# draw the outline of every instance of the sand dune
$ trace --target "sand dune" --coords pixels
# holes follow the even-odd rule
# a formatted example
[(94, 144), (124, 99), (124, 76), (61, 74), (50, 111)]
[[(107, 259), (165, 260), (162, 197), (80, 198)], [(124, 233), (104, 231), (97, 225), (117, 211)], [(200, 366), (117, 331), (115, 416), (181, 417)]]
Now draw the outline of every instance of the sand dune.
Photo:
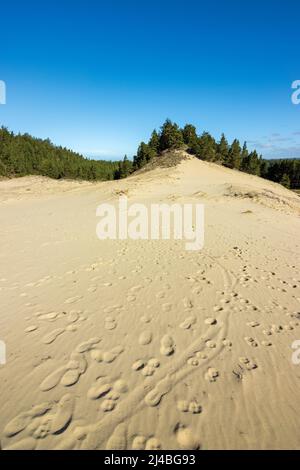
[[(0, 337), (7, 345), (7, 364), (0, 366), (1, 395), (0, 414), (1, 448), (8, 449), (300, 449), (300, 416), (299, 389), (300, 367), (292, 363), (292, 343), (300, 338), (300, 240), (300, 200), (297, 195), (274, 183), (189, 157), (175, 168), (160, 168), (119, 181), (100, 183), (59, 182), (39, 177), (0, 181), (1, 246), (0, 251)], [(202, 202), (205, 206), (205, 248), (198, 252), (185, 251), (183, 241), (99, 241), (96, 236), (96, 207), (103, 201), (117, 202), (119, 194), (126, 194), (131, 202)]]

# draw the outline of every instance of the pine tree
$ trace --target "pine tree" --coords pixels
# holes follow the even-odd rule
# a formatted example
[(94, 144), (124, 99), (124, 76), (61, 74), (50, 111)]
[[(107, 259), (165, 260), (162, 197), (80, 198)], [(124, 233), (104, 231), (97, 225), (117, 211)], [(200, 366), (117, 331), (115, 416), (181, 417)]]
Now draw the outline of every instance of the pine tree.
[(284, 173), (280, 181), (280, 185), (281, 184), (287, 188), (289, 189), (291, 185), (291, 182), (289, 177), (288, 174)]
[(248, 153), (248, 150), (246, 155), (246, 153), (245, 153), (242, 159), (241, 168), (241, 170), (250, 174), (256, 175), (260, 175), (261, 163), (261, 159), (258, 155), (256, 151), (255, 151)]
[(160, 140), (160, 151), (163, 151), (167, 149), (173, 149), (180, 148), (184, 144), (182, 132), (177, 124), (172, 122), (171, 120), (167, 119), (163, 125), (161, 129)]
[(217, 149), (216, 160), (222, 163), (226, 161), (228, 157), (229, 147), (228, 142), (224, 134), (224, 132), (221, 137), (220, 141), (217, 146)]
[(230, 147), (227, 160), (225, 161), (225, 165), (229, 168), (235, 169), (239, 169), (241, 164), (241, 149), (240, 145), (239, 140), (235, 139)]
[(120, 161), (118, 164), (118, 168), (115, 172), (114, 177), (114, 179), (119, 179), (126, 178), (131, 172), (132, 168), (132, 164), (128, 159), (127, 155), (125, 155), (123, 161)]
[(186, 124), (182, 132), (184, 143), (190, 148), (194, 146), (197, 142), (197, 138), (198, 139), (196, 131), (196, 127), (190, 124)]
[(154, 149), (144, 142), (142, 142), (139, 147), (138, 150), (137, 154), (134, 158), (133, 168), (136, 170), (141, 168), (153, 158), (157, 155)]
[(154, 150), (157, 155), (159, 153), (160, 139), (160, 138), (156, 130), (155, 129), (152, 133), (151, 137), (148, 144), (150, 148)]
[(215, 161), (216, 159), (216, 144), (215, 140), (208, 132), (204, 132), (198, 140), (198, 150), (197, 157), (204, 160), (211, 161)]
[(241, 167), (243, 166), (243, 162), (244, 160), (247, 161), (249, 154), (247, 146), (247, 142), (245, 140), (243, 147), (241, 155)]

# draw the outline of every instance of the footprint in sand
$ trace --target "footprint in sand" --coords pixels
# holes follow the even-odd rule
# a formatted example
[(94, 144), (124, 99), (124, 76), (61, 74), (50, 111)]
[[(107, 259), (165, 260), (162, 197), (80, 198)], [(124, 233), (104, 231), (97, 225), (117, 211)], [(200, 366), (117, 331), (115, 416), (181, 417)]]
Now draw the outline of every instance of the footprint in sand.
[(93, 349), (90, 354), (92, 359), (99, 363), (103, 361), (103, 351), (97, 349)]
[(179, 400), (177, 404), (177, 409), (182, 412), (187, 413), (189, 412), (193, 414), (199, 414), (202, 412), (202, 408), (196, 400), (189, 402), (185, 400)]
[(215, 325), (217, 324), (217, 320), (214, 318), (208, 318), (205, 320), (205, 324), (210, 326)]
[(96, 400), (106, 395), (111, 391), (112, 387), (113, 386), (109, 383), (103, 383), (103, 379), (101, 378), (100, 378), (93, 387), (90, 388), (88, 392), (87, 397), (93, 400)]
[(58, 404), (57, 410), (55, 415), (51, 424), (51, 434), (58, 434), (65, 430), (71, 422), (73, 415), (75, 404), (75, 400), (70, 394), (66, 394), (68, 395), (63, 396)]
[(84, 353), (89, 351), (95, 348), (96, 344), (98, 344), (101, 340), (100, 338), (96, 337), (94, 338), (92, 338), (82, 343), (77, 346), (76, 351), (80, 353)]
[(138, 286), (134, 286), (130, 288), (130, 291), (133, 293), (138, 292), (144, 287), (140, 285), (136, 285)]
[(250, 337), (245, 337), (245, 342), (246, 340), (247, 344), (253, 347), (257, 347), (258, 345), (258, 344), (255, 340), (254, 338)]
[(66, 330), (65, 328), (58, 328), (44, 336), (42, 339), (42, 342), (47, 345), (53, 343), (59, 336), (63, 334)]
[(272, 346), (272, 342), (268, 341), (265, 341), (265, 340), (261, 342), (262, 345), (268, 347)]
[(180, 328), (188, 330), (189, 329), (196, 323), (196, 318), (193, 316), (191, 316), (187, 318), (180, 324)]
[(147, 439), (145, 436), (139, 435), (141, 436), (135, 436), (132, 443), (131, 449), (134, 450), (145, 450), (146, 443)]
[(40, 439), (44, 439), (51, 434), (51, 427), (52, 419), (53, 419), (51, 415), (47, 415), (36, 419), (30, 423), (26, 430), (29, 435), (35, 439), (40, 440)]
[(193, 308), (193, 304), (191, 300), (187, 298), (184, 298), (183, 300), (183, 304), (186, 309), (191, 309)]
[(81, 312), (76, 311), (72, 310), (74, 311), (70, 311), (69, 315), (68, 315), (66, 320), (67, 320), (68, 323), (72, 324), (78, 321), (80, 313), (83, 313)]
[(66, 371), (66, 367), (64, 366), (63, 366), (52, 373), (44, 379), (40, 386), (40, 390), (44, 392), (48, 391), (56, 387), (60, 382)]
[(195, 367), (199, 366), (199, 360), (197, 358), (193, 357), (192, 357), (188, 359), (187, 362), (188, 365)]
[(105, 318), (105, 329), (108, 330), (114, 330), (117, 326), (116, 320), (113, 317), (109, 316)]
[(71, 304), (76, 303), (84, 297), (77, 295), (79, 296), (76, 296), (66, 299), (64, 303), (67, 304)]
[(44, 379), (40, 386), (40, 390), (45, 392), (50, 390), (56, 387), (60, 383), (65, 386), (71, 386), (78, 382), (80, 376), (86, 372), (88, 365), (84, 355), (80, 354), (76, 352), (73, 352), (70, 357), (70, 360), (68, 364), (59, 368)]
[(30, 333), (35, 331), (39, 328), (35, 325), (32, 325), (30, 326), (25, 329), (25, 333)]
[(56, 321), (57, 319), (61, 314), (58, 312), (50, 312), (45, 314), (37, 313), (36, 315), (38, 318), (40, 320), (52, 322)]
[(210, 382), (216, 382), (217, 378), (219, 377), (219, 373), (217, 369), (213, 368), (209, 368), (206, 373), (205, 375), (205, 379)]
[(196, 354), (196, 356), (198, 359), (205, 360), (208, 358), (208, 355), (205, 353), (201, 351), (198, 351)]
[(155, 437), (151, 437), (151, 438), (147, 440), (145, 446), (145, 450), (161, 450), (161, 445), (160, 441), (156, 438)]
[(86, 290), (90, 293), (92, 293), (96, 292), (98, 287), (96, 286), (98, 285), (93, 285), (91, 286)]
[(161, 401), (164, 395), (166, 395), (172, 388), (172, 383), (169, 377), (167, 375), (167, 377), (158, 383), (153, 390), (152, 390), (146, 395), (145, 399), (145, 403), (150, 407), (154, 407), (158, 405)]
[(181, 412), (187, 413), (189, 410), (189, 402), (185, 400), (179, 400), (177, 403), (177, 409)]
[(283, 331), (283, 327), (280, 325), (272, 325), (271, 329), (272, 333), (281, 333)]
[(248, 370), (253, 370), (257, 368), (257, 366), (254, 362), (250, 360), (246, 357), (240, 357), (239, 360), (240, 365)]
[(252, 322), (247, 323), (247, 326), (249, 326), (253, 328), (260, 326), (260, 323), (256, 321), (252, 321)]
[(151, 343), (152, 341), (152, 332), (148, 330), (143, 332), (142, 332), (139, 337), (138, 341), (140, 345), (147, 345)]
[(263, 334), (267, 336), (271, 336), (272, 335), (272, 331), (270, 330), (263, 330)]
[(116, 346), (116, 347), (109, 351), (103, 353), (103, 362), (108, 363), (108, 364), (113, 362), (124, 350), (125, 349), (121, 346)]
[(52, 406), (50, 403), (44, 403), (34, 406), (31, 410), (22, 413), (17, 416), (6, 425), (3, 432), (6, 437), (10, 438), (22, 432), (30, 423), (33, 419), (44, 415), (51, 410)]
[(128, 391), (128, 386), (126, 382), (124, 380), (120, 379), (113, 384), (113, 390), (117, 392), (118, 393), (124, 394), (125, 393)]
[(97, 362), (103, 362), (108, 364), (113, 362), (124, 350), (125, 349), (121, 346), (117, 346), (115, 347), (109, 351), (103, 351), (96, 349), (92, 350), (91, 353), (91, 358)]
[(29, 436), (7, 448), (12, 449), (22, 449), (27, 450), (36, 448), (36, 441), (39, 440), (44, 439), (51, 434), (59, 434), (65, 430), (71, 422), (73, 414), (75, 402), (73, 397), (70, 395), (64, 395), (57, 405), (48, 403), (41, 404), (34, 407), (30, 410), (19, 415), (10, 422), (3, 431), (6, 437), (10, 438), (24, 431)]
[(200, 443), (196, 436), (195, 435), (189, 428), (183, 427), (179, 427), (176, 431), (176, 438), (180, 448), (184, 450), (196, 450), (200, 449)]
[[(142, 375), (146, 377), (154, 375), (154, 374), (156, 370), (160, 365), (159, 361), (155, 358), (148, 360), (147, 364), (143, 364), (142, 369)], [(137, 368), (136, 370), (138, 370)]]
[(138, 371), (144, 368), (145, 364), (145, 361), (141, 360), (138, 360), (134, 362), (132, 366), (132, 370), (137, 371)]
[(206, 340), (206, 344), (205, 342), (207, 348), (214, 349), (215, 349), (217, 345), (216, 344), (216, 343), (210, 340), (208, 340), (207, 342)]
[(113, 400), (107, 399), (101, 403), (100, 407), (102, 411), (107, 412), (113, 411), (116, 405), (116, 404)]
[(78, 327), (74, 324), (70, 324), (66, 326), (66, 331), (74, 332), (77, 331)]
[(174, 341), (172, 337), (168, 335), (166, 335), (161, 339), (161, 343), (160, 352), (162, 355), (169, 356), (173, 354), (175, 350), (175, 345)]
[(81, 374), (80, 373), (78, 369), (70, 369), (64, 374), (60, 382), (63, 386), (69, 387), (75, 385), (79, 380)]
[(150, 323), (152, 319), (151, 316), (146, 314), (147, 315), (144, 315), (140, 318), (141, 322), (146, 324)]

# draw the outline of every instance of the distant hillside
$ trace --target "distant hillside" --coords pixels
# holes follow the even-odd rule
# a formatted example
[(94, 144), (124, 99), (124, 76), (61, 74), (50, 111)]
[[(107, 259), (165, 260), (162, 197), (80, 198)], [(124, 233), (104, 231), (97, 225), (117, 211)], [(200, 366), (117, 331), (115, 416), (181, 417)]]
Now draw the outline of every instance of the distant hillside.
[(269, 179), (273, 181), (282, 183), (286, 182), (285, 186), (289, 187), (292, 189), (300, 189), (300, 159), (296, 158), (288, 158), (284, 159), (278, 159), (264, 160), (264, 168), (260, 175), (263, 177)]
[(120, 162), (90, 160), (77, 153), (62, 147), (55, 146), (50, 140), (44, 140), (35, 138), (27, 134), (15, 134), (2, 127), (0, 130), (0, 176), (11, 177), (30, 175), (41, 175), (56, 179), (65, 178), (89, 180), (107, 180), (114, 179), (118, 174)]

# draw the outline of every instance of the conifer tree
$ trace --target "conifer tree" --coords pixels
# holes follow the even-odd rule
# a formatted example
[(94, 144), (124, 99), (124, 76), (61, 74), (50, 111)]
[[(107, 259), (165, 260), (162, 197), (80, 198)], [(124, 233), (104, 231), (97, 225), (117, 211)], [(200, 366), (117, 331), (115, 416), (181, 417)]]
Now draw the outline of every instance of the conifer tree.
[(235, 139), (230, 147), (227, 160), (225, 162), (225, 166), (226, 166), (233, 169), (238, 169), (240, 168), (241, 160), (241, 149), (240, 145), (239, 140)]
[(160, 140), (160, 146), (159, 148), (161, 152), (167, 149), (174, 149), (179, 148), (184, 144), (182, 132), (177, 124), (172, 122), (171, 120), (167, 119), (163, 125), (161, 129)]
[(224, 132), (221, 136), (220, 142), (218, 143), (217, 148), (217, 152), (216, 157), (217, 161), (221, 162), (222, 163), (226, 162), (226, 161), (228, 157), (229, 147), (228, 142), (224, 134)]
[(285, 173), (284, 173), (280, 181), (280, 185), (281, 184), (287, 188), (290, 188), (291, 184), (289, 176)]
[(190, 124), (186, 124), (182, 132), (183, 136), (184, 143), (190, 148), (194, 146), (197, 142), (198, 136), (197, 138), (196, 127)]
[(154, 149), (144, 142), (142, 142), (139, 147), (138, 150), (137, 154), (134, 158), (133, 168), (136, 170), (141, 168), (153, 158), (157, 155)]
[(148, 144), (150, 148), (154, 150), (157, 155), (159, 153), (160, 139), (160, 138), (156, 130), (155, 129), (152, 133), (151, 137)]
[(208, 132), (204, 132), (198, 140), (198, 152), (197, 154), (198, 158), (209, 161), (215, 161), (216, 159), (216, 144), (215, 140)]

